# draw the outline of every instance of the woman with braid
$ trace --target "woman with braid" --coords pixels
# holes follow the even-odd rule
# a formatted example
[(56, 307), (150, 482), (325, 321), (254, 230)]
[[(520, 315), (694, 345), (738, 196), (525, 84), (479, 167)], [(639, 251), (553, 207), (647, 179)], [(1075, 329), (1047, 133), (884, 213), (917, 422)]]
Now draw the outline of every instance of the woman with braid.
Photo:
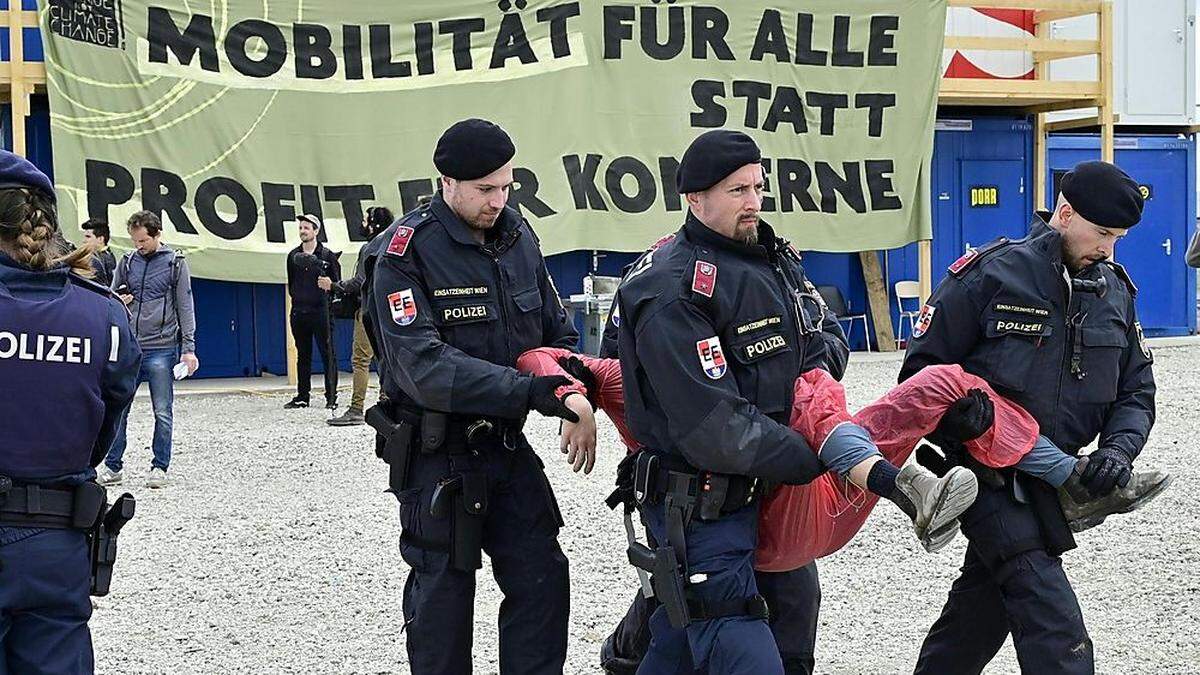
[(87, 532), (99, 522), (105, 505), (105, 491), (95, 483), (95, 469), (112, 443), (117, 418), (132, 398), (141, 352), (131, 334), (128, 313), (108, 289), (90, 281), (91, 265), (87, 249), (65, 250), (58, 228), (53, 187), (48, 178), (27, 160), (0, 150), (0, 497), (0, 672), (93, 673), (93, 654), (89, 629), (91, 578)]

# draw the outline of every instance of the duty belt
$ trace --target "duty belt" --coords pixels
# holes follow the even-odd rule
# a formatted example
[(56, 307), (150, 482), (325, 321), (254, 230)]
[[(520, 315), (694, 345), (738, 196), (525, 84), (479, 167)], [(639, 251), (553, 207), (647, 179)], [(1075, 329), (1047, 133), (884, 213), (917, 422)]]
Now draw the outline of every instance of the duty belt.
[(94, 483), (85, 483), (72, 488), (57, 488), (34, 485), (14, 485), (8, 477), (0, 475), (0, 525), (5, 526), (87, 530), (95, 526), (105, 506), (105, 490)]
[[(758, 494), (758, 480), (745, 476), (722, 474), (697, 469), (678, 456), (644, 450), (626, 457), (618, 468), (617, 488), (605, 502), (612, 508), (624, 503), (624, 520), (629, 547), (627, 553), (630, 561), (637, 570), (646, 597), (657, 596), (667, 613), (672, 627), (681, 628), (695, 620), (706, 620), (732, 616), (747, 616), (766, 620), (769, 609), (761, 596), (705, 602), (690, 590), (691, 580), (687, 575), (686, 528), (693, 518), (710, 521), (749, 505)], [(634, 507), (660, 503), (664, 506), (667, 541), (652, 549), (637, 541), (631, 515)]]

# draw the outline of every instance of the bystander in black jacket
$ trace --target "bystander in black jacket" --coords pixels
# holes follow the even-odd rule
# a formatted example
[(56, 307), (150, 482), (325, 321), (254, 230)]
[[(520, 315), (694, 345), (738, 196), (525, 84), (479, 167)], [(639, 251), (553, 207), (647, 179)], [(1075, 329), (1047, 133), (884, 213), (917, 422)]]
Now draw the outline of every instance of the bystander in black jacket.
[(334, 283), (340, 281), (341, 275), (340, 265), (336, 254), (318, 241), (313, 255), (324, 264), (325, 271), (318, 265), (306, 265), (297, 261), (297, 255), (303, 252), (302, 246), (298, 246), (288, 253), (287, 264), (288, 291), (292, 299), (293, 310), (303, 312), (317, 312), (325, 310), (326, 293), (317, 286), (317, 276), (329, 276)]

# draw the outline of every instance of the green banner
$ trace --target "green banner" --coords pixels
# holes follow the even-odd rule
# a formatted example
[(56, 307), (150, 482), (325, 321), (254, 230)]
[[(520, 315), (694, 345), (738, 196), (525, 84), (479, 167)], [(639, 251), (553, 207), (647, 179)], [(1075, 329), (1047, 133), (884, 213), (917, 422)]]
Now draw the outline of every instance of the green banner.
[(622, 3), (597, 0), (422, 0), (351, 2), (343, 0), (41, 0), (41, 16), (50, 96), (54, 163), (64, 229), (74, 237), (77, 223), (90, 216), (109, 219), (117, 246), (127, 242), (123, 220), (142, 207), (162, 213), (168, 242), (186, 250), (197, 277), (274, 283), (285, 279), (284, 254), (298, 242), (293, 219), (301, 212), (321, 215), (330, 245), (351, 269), (360, 240), (355, 224), (365, 207), (383, 203), (399, 213), (436, 188), (432, 150), (443, 129), (466, 116), (492, 119), (510, 132), (518, 148), (512, 201), (531, 221), (547, 254), (579, 249), (638, 251), (681, 224), (685, 207), (673, 188), (677, 160), (693, 137), (716, 126), (747, 131), (763, 147), (769, 187), (763, 217), (803, 250), (851, 251), (897, 247), (930, 236), (929, 169), (947, 0), (739, 0), (716, 4), (669, 0)]

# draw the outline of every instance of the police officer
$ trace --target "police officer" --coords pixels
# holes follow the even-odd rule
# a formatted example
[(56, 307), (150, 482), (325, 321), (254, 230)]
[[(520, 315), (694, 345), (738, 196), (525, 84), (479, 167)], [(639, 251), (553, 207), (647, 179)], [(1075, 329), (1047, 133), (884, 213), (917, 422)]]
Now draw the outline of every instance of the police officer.
[[(1038, 213), (1026, 238), (1016, 241), (998, 240), (959, 258), (924, 307), (899, 376), (902, 381), (929, 364), (959, 364), (1029, 411), (1040, 425), (1041, 433), (1066, 452), (1075, 454), (1099, 435), (1099, 449), (1090, 455), (1077, 479), (1093, 496), (1102, 497), (1129, 485), (1132, 464), (1142, 450), (1155, 417), (1152, 359), (1135, 312), (1136, 289), (1123, 268), (1110, 260), (1116, 242), (1140, 220), (1143, 202), (1138, 186), (1117, 167), (1103, 162), (1084, 162), (1064, 177), (1054, 213)], [(1022, 671), (1042, 673), (1093, 673), (1093, 650), (1077, 600), (1058, 556), (1075, 546), (1053, 488), (1024, 474), (1004, 471), (981, 478), (979, 498), (961, 517), (962, 531), (970, 541), (961, 574), (954, 584), (942, 613), (925, 640), (916, 669), (920, 673), (981, 673), (1011, 630)]]
[(824, 363), (827, 350), (820, 323), (800, 307), (806, 284), (797, 254), (758, 219), (763, 183), (760, 151), (751, 138), (739, 132), (716, 130), (700, 135), (685, 152), (677, 176), (678, 190), (687, 196), (689, 212), (681, 231), (628, 272), (618, 295), (618, 340), (628, 422), (634, 435), (646, 448), (638, 457), (634, 483), (641, 493), (642, 516), (658, 548), (640, 552), (645, 566), (655, 568), (655, 591), (662, 604), (649, 619), (653, 639), (639, 672), (674, 672), (680, 662), (713, 672), (782, 673), (780, 655), (766, 621), (767, 609), (757, 587), (752, 567), (757, 527), (756, 478), (786, 483), (806, 483), (824, 471), (812, 449), (786, 425), (796, 375)]
[(562, 519), (541, 462), (520, 431), (529, 409), (579, 424), (591, 420), (592, 410), (582, 394), (559, 399), (566, 377), (527, 377), (513, 369), (519, 354), (540, 346), (575, 348), (578, 338), (550, 279), (533, 230), (517, 211), (505, 206), (513, 177), (514, 144), (500, 126), (471, 118), (451, 126), (438, 141), (433, 161), (441, 174), (440, 189), (429, 204), (405, 215), (379, 238), (381, 246), (368, 248), (370, 284), (368, 319), (380, 348), (383, 388), (395, 428), (388, 430), (383, 451), (392, 468), (392, 486), (400, 505), (402, 558), (412, 567), (403, 595), (407, 648), (413, 673), (470, 673), (475, 572), (480, 566), (480, 550), (487, 551), (504, 598), (498, 618), (501, 673), (560, 673), (565, 660), (569, 608), (568, 563), (556, 540)]
[(95, 483), (95, 469), (112, 443), (118, 418), (132, 399), (141, 356), (124, 307), (107, 289), (76, 274), (92, 275), (86, 249), (66, 254), (56, 241), (57, 226), (53, 187), (48, 178), (25, 159), (0, 150), (0, 378), (6, 395), (0, 397), (0, 558), (0, 672), (92, 673), (93, 657), (89, 628), (92, 567), (89, 563), (89, 532), (100, 519), (104, 508), (104, 490)]
[[(757, 587), (770, 609), (768, 621), (787, 675), (811, 675), (815, 670), (815, 649), (821, 594), (817, 565), (815, 561), (806, 566), (786, 572), (754, 571)], [(659, 604), (655, 598), (649, 598), (639, 589), (626, 614), (601, 647), (601, 665), (609, 675), (632, 675), (641, 663), (650, 641), (649, 617)], [(845, 374), (850, 352), (847, 339), (835, 315), (820, 301), (803, 305), (812, 322), (820, 322), (825, 354), (820, 366), (840, 381)], [(618, 358), (618, 331), (620, 320), (618, 298), (614, 297), (601, 342), (600, 357)], [(624, 270), (625, 274), (636, 268), (643, 258), (674, 238), (673, 233), (657, 241), (646, 253)], [(820, 296), (805, 278), (810, 298), (819, 301)]]

